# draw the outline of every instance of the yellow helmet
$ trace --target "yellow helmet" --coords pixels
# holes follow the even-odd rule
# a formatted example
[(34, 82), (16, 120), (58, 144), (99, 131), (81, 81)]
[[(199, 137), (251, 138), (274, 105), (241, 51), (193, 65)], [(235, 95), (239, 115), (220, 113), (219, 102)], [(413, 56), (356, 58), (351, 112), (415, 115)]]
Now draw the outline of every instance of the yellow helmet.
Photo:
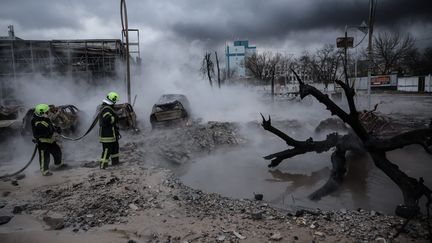
[(114, 103), (116, 103), (119, 99), (120, 98), (118, 94), (115, 92), (109, 92), (107, 96), (107, 99)]
[(49, 110), (49, 106), (46, 104), (40, 104), (36, 105), (34, 113), (38, 115), (43, 115), (43, 114), (48, 112)]

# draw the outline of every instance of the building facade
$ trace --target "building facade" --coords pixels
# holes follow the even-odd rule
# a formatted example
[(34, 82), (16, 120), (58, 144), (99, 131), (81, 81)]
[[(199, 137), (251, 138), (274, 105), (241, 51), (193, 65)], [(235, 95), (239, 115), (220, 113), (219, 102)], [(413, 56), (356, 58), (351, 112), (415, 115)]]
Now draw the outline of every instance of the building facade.
[(227, 73), (227, 77), (232, 78), (232, 77), (239, 78), (244, 78), (250, 76), (247, 71), (245, 67), (245, 60), (249, 57), (256, 53), (256, 46), (249, 46), (249, 40), (238, 40), (234, 41), (233, 45), (227, 45), (225, 50), (226, 60), (225, 65), (226, 65), (225, 69)]
[(51, 78), (67, 77), (74, 81), (85, 81), (90, 84), (96, 84), (110, 80), (121, 80), (124, 75), (123, 67), (126, 53), (124, 43), (118, 39), (93, 39), (71, 40), (24, 40), (15, 36), (13, 26), (9, 26), (9, 31), (8, 36), (0, 37), (0, 103), (6, 103), (10, 100), (14, 99), (14, 90), (18, 88), (17, 80), (31, 80), (35, 77), (41, 76)]

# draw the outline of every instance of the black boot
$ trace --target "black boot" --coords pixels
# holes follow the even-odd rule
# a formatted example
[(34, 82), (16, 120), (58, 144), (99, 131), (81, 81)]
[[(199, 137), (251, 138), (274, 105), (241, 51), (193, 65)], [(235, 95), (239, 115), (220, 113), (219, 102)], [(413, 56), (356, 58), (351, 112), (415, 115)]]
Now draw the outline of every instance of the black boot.
[(115, 166), (120, 164), (119, 161), (119, 157), (113, 157), (115, 158), (111, 158), (112, 165)]

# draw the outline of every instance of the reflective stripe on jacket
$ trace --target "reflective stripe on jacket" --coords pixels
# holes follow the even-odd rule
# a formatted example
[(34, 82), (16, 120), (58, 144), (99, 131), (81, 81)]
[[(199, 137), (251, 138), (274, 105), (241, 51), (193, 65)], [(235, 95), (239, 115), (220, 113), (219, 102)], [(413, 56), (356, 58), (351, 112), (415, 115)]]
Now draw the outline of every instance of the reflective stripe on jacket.
[(116, 142), (118, 139), (118, 127), (117, 125), (118, 121), (118, 117), (113, 108), (114, 107), (104, 104), (103, 104), (101, 108), (101, 111), (99, 115), (99, 123), (100, 127), (99, 132), (99, 136), (100, 142), (105, 143)]
[(46, 143), (52, 143), (56, 140), (53, 137), (54, 131), (54, 127), (50, 119), (46, 117), (42, 117), (35, 115), (33, 115), (33, 117), (31, 121), (33, 135), (39, 142)]

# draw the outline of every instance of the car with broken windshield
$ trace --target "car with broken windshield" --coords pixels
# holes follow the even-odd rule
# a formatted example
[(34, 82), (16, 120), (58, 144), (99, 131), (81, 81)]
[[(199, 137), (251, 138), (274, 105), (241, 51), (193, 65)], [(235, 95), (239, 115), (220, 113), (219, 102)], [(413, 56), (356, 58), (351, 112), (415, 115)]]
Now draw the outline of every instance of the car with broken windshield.
[(163, 94), (159, 99), (153, 106), (152, 111), (150, 117), (150, 122), (153, 128), (164, 127), (178, 125), (187, 125), (189, 121), (190, 117), (190, 104), (188, 100), (185, 95), (181, 94)]

